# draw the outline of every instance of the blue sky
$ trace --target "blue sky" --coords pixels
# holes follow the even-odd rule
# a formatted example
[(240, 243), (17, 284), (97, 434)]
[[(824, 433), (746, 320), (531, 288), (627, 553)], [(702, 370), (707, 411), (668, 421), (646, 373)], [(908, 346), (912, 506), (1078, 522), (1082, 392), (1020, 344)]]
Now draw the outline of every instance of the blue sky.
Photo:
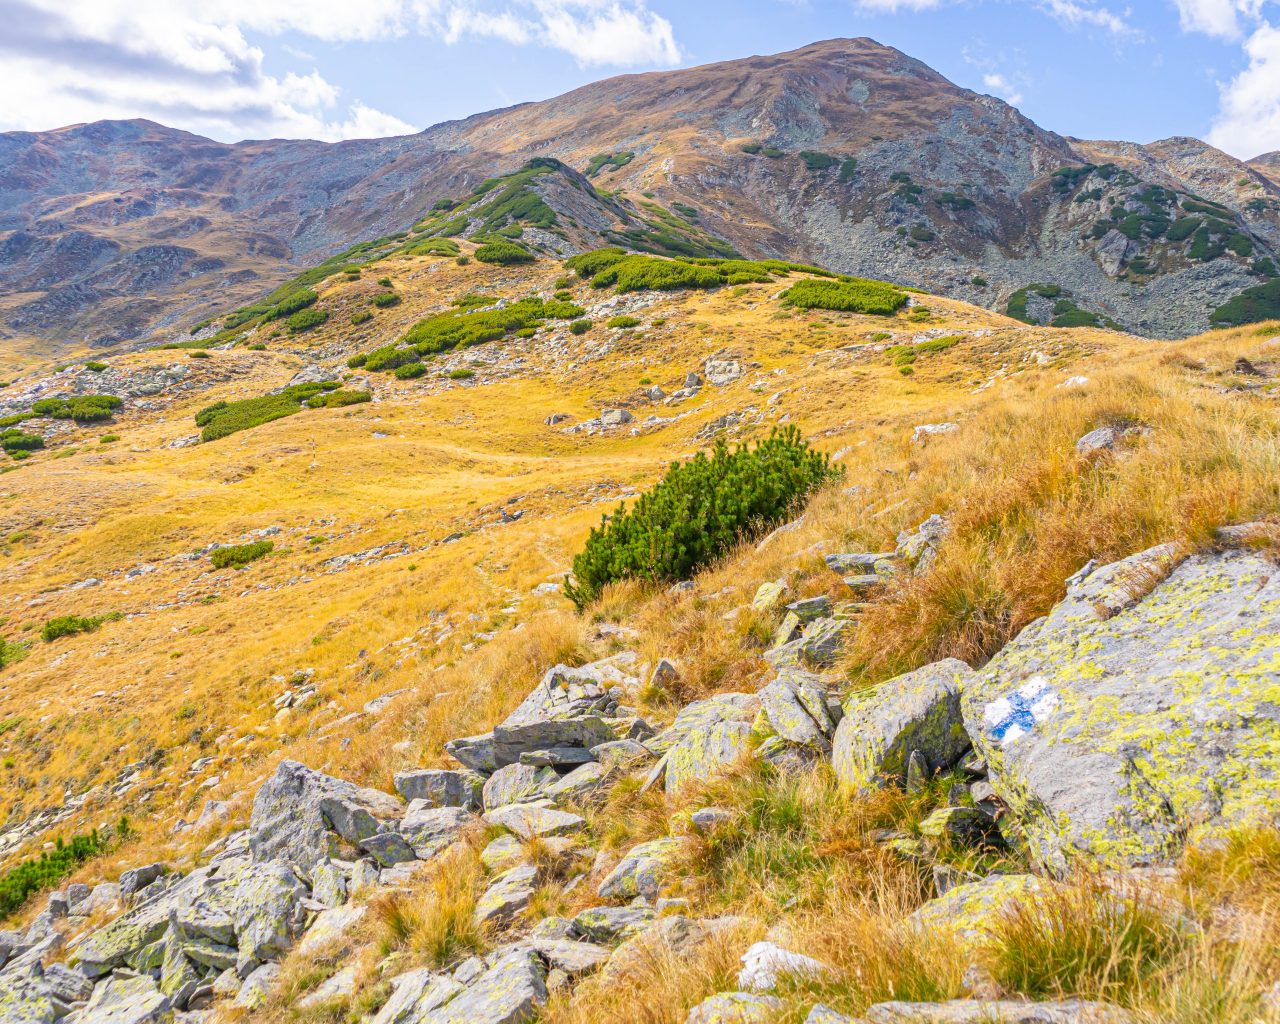
[(1198, 135), (1243, 158), (1280, 148), (1280, 0), (698, 0), (220, 0), (0, 0), (0, 68), (7, 82), (0, 129), (41, 129), (105, 117), (142, 116), (224, 140), (281, 136), (331, 139), (402, 133), (492, 107), (548, 97), (613, 73), (686, 66), (790, 49), (818, 39), (866, 35), (920, 58), (960, 85), (1007, 99), (1044, 127), (1075, 136), (1149, 141), (1174, 135)]

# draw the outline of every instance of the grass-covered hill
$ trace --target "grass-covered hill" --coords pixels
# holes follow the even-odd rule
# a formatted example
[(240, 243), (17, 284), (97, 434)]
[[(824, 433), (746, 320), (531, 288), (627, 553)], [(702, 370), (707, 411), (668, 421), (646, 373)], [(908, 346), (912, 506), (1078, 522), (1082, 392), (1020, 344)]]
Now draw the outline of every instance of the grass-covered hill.
[[(423, 231), (452, 245), (392, 251), (356, 270), (318, 275), (275, 299), (297, 308), (222, 315), (185, 346), (122, 355), (10, 386), (16, 429), (42, 443), (6, 454), (0, 480), (0, 808), (0, 869), (29, 861), (57, 837), (99, 835), (18, 886), (12, 922), (30, 922), (56, 878), (97, 882), (153, 860), (187, 871), (248, 822), (255, 792), (283, 758), (387, 792), (403, 770), (453, 766), (443, 743), (493, 728), (558, 664), (577, 666), (633, 651), (613, 664), (637, 680), (624, 702), (659, 728), (692, 702), (725, 692), (752, 693), (776, 674), (762, 656), (786, 629), (784, 603), (825, 598), (849, 623), (822, 677), (841, 696), (866, 691), (906, 671), (952, 656), (978, 668), (1062, 599), (1073, 573), (1169, 542), (1188, 552), (1214, 549), (1216, 527), (1277, 516), (1277, 328), (1250, 326), (1160, 345), (1101, 327), (1041, 327), (957, 301), (796, 264), (602, 250), (575, 258), (485, 262), (486, 239)], [(706, 805), (726, 809), (731, 825), (682, 849), (680, 911), (693, 917), (742, 916), (742, 929), (616, 984), (575, 985), (552, 994), (543, 1022), (682, 1021), (692, 1005), (732, 984), (745, 943), (765, 935), (822, 960), (837, 972), (822, 984), (780, 990), (774, 1020), (800, 1021), (820, 998), (847, 1014), (893, 998), (939, 1000), (964, 995), (966, 961), (901, 924), (947, 880), (1030, 868), (1025, 852), (923, 843), (921, 824), (952, 801), (950, 774), (906, 790), (852, 797), (823, 760), (794, 775), (747, 767), (665, 794), (630, 774), (586, 810), (583, 839), (608, 865), (638, 842), (689, 834), (689, 814)], [(1080, 928), (1066, 940), (1016, 918), (986, 970), (1002, 994), (1107, 999), (1152, 1020), (1250, 1021), (1276, 968), (1276, 837), (1266, 832), (1179, 859), (1173, 880), (1188, 901), (1187, 931), (1143, 911), (1137, 921), (1083, 918), (1072, 908), (1097, 878), (1063, 890), (1053, 911)], [(237, 1019), (318, 1023), (370, 1018), (389, 996), (391, 967), (452, 968), (550, 915), (571, 918), (597, 899), (554, 844), (528, 847), (545, 871), (521, 916), (499, 927), (474, 927), (475, 904), (488, 884), (484, 829), (397, 895), (380, 894), (343, 955), (294, 953), (263, 1009)], [(701, 558), (670, 555), (654, 573), (647, 539), (630, 562), (575, 561), (603, 516), (625, 506), (667, 516), (672, 504), (639, 500), (677, 462), (768, 436), (786, 427), (831, 461), (777, 461), (730, 493), (687, 506), (700, 516), (769, 507)], [(886, 551), (936, 513), (948, 522), (946, 540), (918, 574), (853, 591), (823, 556)], [(36, 402), (102, 393), (123, 399), (101, 419), (56, 418)], [(342, 967), (360, 979), (358, 994), (298, 1004)], [(616, 538), (662, 538), (642, 515)], [(57, 925), (71, 933), (106, 921), (105, 912)], [(566, 594), (563, 580), (574, 569), (593, 586)], [(757, 600), (761, 585), (777, 581), (786, 600)], [(1077, 442), (1109, 427), (1109, 449)]]

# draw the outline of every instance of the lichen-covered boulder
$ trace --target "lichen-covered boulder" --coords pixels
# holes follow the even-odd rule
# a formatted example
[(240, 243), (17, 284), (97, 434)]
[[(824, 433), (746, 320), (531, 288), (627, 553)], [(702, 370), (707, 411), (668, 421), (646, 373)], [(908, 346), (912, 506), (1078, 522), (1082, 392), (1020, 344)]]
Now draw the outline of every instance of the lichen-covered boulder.
[(515, 763), (499, 768), (483, 785), (483, 806), (488, 809), (539, 799), (543, 794), (543, 790), (559, 779), (554, 769), (546, 767), (540, 768), (521, 763)]
[(826, 693), (816, 677), (807, 672), (791, 669), (782, 672), (758, 692), (763, 709), (774, 732), (790, 743), (811, 747), (825, 752), (829, 750), (831, 738), (835, 730), (827, 704)]
[(787, 978), (811, 981), (832, 980), (835, 975), (831, 967), (818, 960), (784, 948), (772, 942), (762, 941), (751, 945), (741, 958), (743, 966), (737, 978), (738, 988), (753, 992), (770, 992), (775, 990), (780, 982)]
[(417, 1024), (425, 1014), (443, 1005), (463, 991), (463, 985), (449, 977), (437, 975), (424, 967), (406, 972), (391, 980), (393, 993), (369, 1024)]
[(163, 994), (148, 975), (127, 978), (116, 977), (106, 980), (95, 987), (92, 997), (85, 1006), (63, 1018), (64, 1024), (157, 1024), (166, 1018), (172, 1008), (169, 998)]
[(8, 972), (0, 974), (0, 1024), (54, 1024), (62, 1015), (48, 986), (39, 978)]
[(598, 890), (598, 896), (608, 899), (631, 899), (639, 895), (650, 901), (655, 900), (669, 880), (672, 868), (685, 845), (682, 840), (675, 838), (665, 838), (642, 843), (632, 848), (601, 883)]
[(1034, 1003), (1015, 1000), (986, 1001), (957, 1000), (943, 1003), (919, 1003), (893, 1002), (876, 1004), (868, 1008), (863, 1015), (864, 1024), (1130, 1024), (1134, 1019), (1128, 1012), (1108, 1004), (1079, 1000)]
[(760, 706), (757, 694), (731, 694), (719, 695), (687, 705), (677, 716), (672, 726), (644, 744), (655, 753), (667, 755), (664, 765), (667, 792), (677, 792), (683, 785), (696, 778), (707, 778), (742, 757), (749, 749), (753, 720)]
[(475, 816), (463, 807), (455, 806), (434, 806), (425, 800), (413, 800), (396, 830), (413, 849), (418, 859), (427, 860), (454, 841), (467, 826), (476, 820)]
[(585, 909), (573, 919), (572, 925), (575, 933), (598, 943), (616, 942), (636, 934), (646, 928), (655, 919), (655, 912), (650, 906), (634, 906), (620, 907), (598, 907)]
[(483, 816), (486, 822), (506, 828), (524, 840), (573, 834), (585, 828), (587, 822), (581, 816), (538, 804), (518, 804), (496, 808)]
[(619, 689), (604, 686), (591, 666), (578, 669), (557, 665), (548, 671), (538, 685), (526, 698), (492, 733), (493, 752), (495, 767), (517, 763), (524, 752), (557, 747), (590, 747), (619, 738), (616, 727), (606, 720), (617, 714)]
[(547, 997), (543, 968), (536, 955), (527, 947), (516, 947), (499, 957), (488, 969), (466, 988), (440, 1007), (419, 1018), (418, 1024), (523, 1024), (534, 1019)]
[(1067, 595), (1046, 618), (1030, 626), (963, 688), (962, 707), (968, 731), (989, 768), (991, 786), (1013, 813), (1003, 818), (1039, 864), (1062, 871), (1078, 856), (1115, 864), (1158, 861), (1175, 855), (1184, 842), (1203, 842), (1239, 825), (1280, 823), (1280, 572), (1257, 551), (1231, 550), (1182, 558), (1170, 547), (1159, 547), (1102, 568), (1088, 567), (1070, 581)]
[(294, 873), (290, 865), (276, 861), (263, 864), (246, 864), (229, 879), (227, 887), (220, 894), (233, 921), (239, 954), (237, 967), (242, 968), (249, 964), (277, 958), (288, 950), (305, 927), (306, 913), (301, 901), (306, 897), (306, 887)]
[(406, 801), (421, 800), (434, 807), (453, 806), (469, 809), (479, 809), (482, 805), (482, 788), (485, 780), (478, 772), (467, 770), (417, 769), (398, 773), (394, 780), (395, 789)]
[(968, 947), (990, 939), (1002, 918), (1021, 903), (1033, 899), (1044, 891), (1045, 882), (1033, 875), (1017, 874), (1013, 875), (991, 875), (979, 881), (955, 886), (941, 896), (926, 902), (907, 918), (910, 924), (921, 931), (948, 934), (959, 946)]
[(971, 745), (963, 723), (960, 701), (960, 690), (972, 673), (966, 663), (949, 658), (887, 681), (868, 694), (857, 694), (846, 702), (844, 716), (837, 728), (832, 753), (832, 765), (842, 784), (861, 792), (883, 784), (905, 782), (909, 757), (918, 750), (930, 770), (942, 770), (954, 764)]
[(249, 844), (253, 857), (260, 861), (282, 860), (291, 862), (307, 873), (314, 864), (341, 854), (334, 837), (354, 845), (383, 829), (382, 821), (401, 817), (403, 806), (395, 797), (317, 772), (295, 761), (284, 760), (256, 794), (251, 817)]
[(527, 908), (534, 893), (538, 877), (538, 870), (532, 864), (519, 864), (498, 875), (478, 899), (473, 914), (473, 920), (479, 926), (489, 925), (502, 926), (508, 924)]
[(767, 1024), (783, 1007), (782, 1000), (772, 996), (740, 992), (722, 992), (711, 996), (691, 1009), (684, 1024)]

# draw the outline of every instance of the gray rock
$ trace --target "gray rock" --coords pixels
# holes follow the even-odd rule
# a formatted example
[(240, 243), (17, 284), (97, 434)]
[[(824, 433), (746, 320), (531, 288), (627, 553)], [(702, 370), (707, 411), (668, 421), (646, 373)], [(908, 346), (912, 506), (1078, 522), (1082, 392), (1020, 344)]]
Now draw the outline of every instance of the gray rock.
[(63, 1007), (58, 1005), (50, 988), (37, 977), (9, 971), (0, 974), (0, 1024), (54, 1024), (62, 1014)]
[(520, 756), (520, 764), (528, 766), (543, 767), (551, 766), (564, 767), (577, 766), (594, 760), (589, 750), (578, 746), (555, 746), (550, 748), (523, 751)]
[(723, 992), (711, 996), (691, 1009), (684, 1024), (768, 1024), (783, 1007), (782, 1001), (772, 996), (738, 992)]
[(826, 594), (790, 603), (786, 606), (787, 610), (796, 615), (802, 625), (818, 618), (830, 617), (832, 605), (830, 599)]
[(603, 945), (564, 938), (558, 939), (541, 938), (532, 940), (531, 944), (537, 953), (553, 968), (561, 970), (572, 977), (596, 970), (610, 957), (612, 951)]
[(895, 1002), (875, 1004), (865, 1011), (863, 1018), (867, 1024), (1130, 1024), (1135, 1019), (1124, 1010), (1107, 1004), (1077, 1000), (1035, 1003), (1010, 1000), (992, 1001), (958, 1000), (944, 1003), (917, 1003)]
[(437, 975), (424, 968), (411, 970), (392, 979), (392, 995), (373, 1018), (370, 1024), (417, 1024), (429, 1012), (443, 1005), (463, 991), (463, 984), (449, 977)]
[(915, 531), (903, 531), (898, 535), (896, 554), (898, 558), (912, 567), (917, 574), (925, 572), (931, 567), (939, 547), (949, 530), (947, 519), (935, 513), (918, 526)]
[(705, 807), (692, 812), (691, 821), (695, 829), (701, 833), (708, 833), (733, 820), (734, 816), (728, 809), (716, 807)]
[(535, 954), (530, 949), (517, 947), (500, 956), (488, 970), (463, 991), (439, 1008), (420, 1018), (419, 1024), (524, 1024), (534, 1019), (547, 997), (543, 970)]
[[(346, 904), (339, 907), (333, 907), (320, 912), (312, 922), (297, 948), (302, 956), (313, 956), (331, 951), (336, 948), (348, 948), (350, 937), (367, 913), (367, 904)], [(199, 957), (192, 957), (206, 963)]]
[(618, 766), (627, 766), (643, 761), (652, 760), (653, 754), (642, 742), (632, 739), (622, 739), (604, 743), (591, 748), (591, 755), (606, 768)]
[(601, 971), (602, 983), (617, 985), (634, 984), (655, 964), (684, 958), (711, 936), (740, 928), (745, 922), (739, 918), (721, 918), (698, 920), (677, 914), (652, 919), (641, 927), (627, 929), (631, 933), (614, 951)]
[(161, 993), (150, 977), (144, 975), (135, 977), (113, 977), (96, 986), (88, 1004), (64, 1018), (65, 1024), (159, 1024), (173, 1008), (170, 999)]
[(573, 920), (573, 929), (576, 934), (597, 943), (617, 942), (639, 932), (654, 921), (655, 913), (652, 908), (644, 906), (610, 907), (589, 908), (579, 913)]
[(843, 784), (863, 792), (888, 782), (898, 784), (906, 782), (908, 762), (914, 751), (922, 756), (930, 772), (952, 766), (971, 746), (963, 721), (960, 704), (960, 690), (973, 675), (966, 663), (949, 658), (887, 681), (868, 694), (857, 694), (846, 702), (844, 715), (836, 730), (832, 753), (833, 769)]
[(473, 916), (474, 922), (479, 926), (491, 925), (501, 927), (510, 924), (514, 918), (526, 909), (534, 893), (538, 877), (538, 870), (532, 864), (519, 864), (497, 876), (477, 901)]
[(779, 982), (788, 979), (797, 979), (810, 982), (834, 979), (834, 971), (827, 965), (815, 959), (786, 949), (772, 942), (762, 941), (751, 945), (740, 959), (743, 965), (737, 979), (737, 984), (741, 990), (756, 992), (773, 992), (778, 986)]
[(493, 732), (458, 738), (445, 742), (444, 747), (446, 752), (466, 768), (484, 774), (492, 773), (498, 766), (495, 759), (493, 737)]
[(803, 1024), (858, 1024), (854, 1019), (838, 1012), (823, 1004), (816, 1004), (811, 1009)]
[(748, 753), (752, 722), (759, 707), (759, 697), (754, 694), (726, 694), (693, 703), (683, 708), (670, 729), (646, 744), (652, 751), (666, 745), (666, 737), (674, 737), (674, 741), (666, 751), (665, 781), (667, 792), (677, 792), (689, 782), (710, 777), (742, 758)]
[(280, 972), (279, 964), (265, 963), (255, 969), (244, 978), (234, 1003), (237, 1008), (252, 1010), (259, 1008), (263, 1005)]
[(765, 713), (774, 731), (788, 742), (817, 749), (825, 752), (830, 750), (830, 739), (836, 729), (827, 709), (827, 697), (816, 678), (807, 673), (791, 670), (782, 673), (758, 692)]
[(383, 820), (397, 818), (403, 813), (403, 807), (395, 797), (316, 772), (294, 761), (285, 760), (256, 794), (251, 818), (249, 842), (253, 857), (260, 861), (280, 859), (292, 862), (308, 873), (313, 866), (341, 852), (335, 845), (335, 835), (353, 846), (383, 829)]
[(1121, 439), (1124, 433), (1121, 429), (1111, 426), (1103, 426), (1090, 431), (1079, 438), (1076, 443), (1076, 451), (1083, 455), (1093, 455), (1113, 448)]
[(707, 360), (704, 366), (704, 372), (706, 381), (714, 386), (724, 386), (741, 378), (744, 371), (741, 363), (735, 359), (713, 358)]
[(79, 914), (78, 906), (91, 895), (92, 888), (84, 883), (70, 883), (66, 888), (66, 894), (69, 912), (73, 914)]
[(462, 985), (469, 985), (481, 976), (486, 969), (485, 961), (478, 956), (473, 955), (458, 965), (453, 974), (452, 979)]
[(93, 991), (93, 983), (82, 973), (59, 963), (55, 963), (43, 968), (43, 982), (56, 999), (65, 1004), (77, 1003), (89, 999)]
[(162, 863), (154, 863), (125, 871), (119, 878), (120, 891), (122, 895), (129, 896), (148, 886), (167, 871), (167, 867)]
[(322, 982), (306, 995), (296, 1001), (294, 1005), (299, 1011), (322, 1007), (348, 997), (354, 993), (357, 980), (355, 967), (350, 965), (340, 969)]
[(607, 899), (629, 899), (639, 896), (651, 901), (656, 899), (669, 880), (673, 867), (685, 844), (681, 839), (667, 838), (642, 843), (632, 848), (601, 883), (597, 889), (599, 897)]
[(394, 783), (396, 790), (406, 801), (423, 800), (429, 805), (438, 807), (451, 806), (474, 810), (482, 808), (482, 790), (485, 779), (477, 772), (465, 770), (420, 769), (401, 772), (395, 776)]
[(1062, 870), (1080, 856), (1114, 863), (1172, 858), (1185, 844), (1212, 841), (1235, 827), (1280, 821), (1280, 713), (1273, 698), (1279, 679), (1276, 636), (1280, 635), (1280, 575), (1264, 555), (1240, 549), (1179, 559), (1170, 548), (1157, 548), (1073, 578), (1063, 601), (1045, 619), (1028, 627), (964, 688), (962, 704), (966, 726), (989, 770), (991, 786), (1011, 812), (1002, 818), (1039, 864)]
[(372, 860), (362, 858), (353, 864), (351, 876), (348, 886), (350, 894), (359, 894), (367, 891), (378, 884), (379, 878), (379, 870)]
[(949, 844), (962, 845), (982, 842), (995, 829), (992, 819), (976, 807), (940, 807), (925, 818), (919, 825), (921, 836)]
[(360, 841), (359, 848), (370, 855), (381, 867), (391, 867), (398, 864), (417, 859), (416, 848), (395, 831), (383, 831), (370, 836)]
[(824, 556), (825, 563), (832, 571), (842, 576), (854, 575), (875, 574), (881, 566), (892, 563), (897, 557), (895, 552), (882, 552), (880, 553), (851, 553), (831, 554)]
[(414, 800), (410, 804), (404, 817), (400, 822), (397, 831), (412, 848), (419, 859), (427, 860), (456, 839), (463, 829), (476, 820), (475, 816), (462, 807), (450, 806), (435, 807), (423, 800)]
[(330, 908), (339, 906), (347, 900), (347, 882), (345, 876), (330, 862), (326, 861), (318, 864), (312, 869), (312, 898)]
[(481, 861), (490, 873), (500, 873), (527, 859), (524, 847), (518, 838), (512, 835), (502, 835), (491, 841), (480, 854)]
[[(607, 780), (609, 773), (605, 766), (596, 761), (588, 761), (545, 787), (544, 795), (558, 805), (570, 801), (582, 801), (599, 792)], [(628, 740), (618, 742), (634, 744), (640, 746), (636, 741)], [(645, 751), (645, 757), (651, 756)]]
[(540, 768), (521, 763), (513, 763), (500, 768), (483, 784), (483, 806), (489, 810), (499, 807), (536, 800), (542, 797), (544, 788), (559, 779), (552, 769), (545, 767)]
[(504, 827), (525, 840), (573, 834), (585, 828), (586, 822), (581, 816), (551, 808), (528, 803), (497, 808), (485, 814), (484, 818), (487, 823)]

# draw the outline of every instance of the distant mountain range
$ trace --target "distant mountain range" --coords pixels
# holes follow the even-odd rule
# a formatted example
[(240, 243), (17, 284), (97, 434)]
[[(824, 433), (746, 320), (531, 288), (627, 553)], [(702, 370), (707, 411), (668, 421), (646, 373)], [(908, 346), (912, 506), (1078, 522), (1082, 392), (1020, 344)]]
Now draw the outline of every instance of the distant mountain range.
[[(413, 136), (335, 143), (280, 140), (223, 144), (145, 121), (98, 122), (45, 132), (0, 134), (0, 332), (51, 354), (71, 345), (136, 346), (259, 298), (286, 279), (360, 241), (412, 230), (424, 238), (502, 232), (536, 252), (567, 253), (608, 243), (647, 249), (782, 257), (922, 287), (1042, 323), (1118, 325), (1149, 337), (1175, 337), (1204, 330), (1223, 306), (1245, 292), (1250, 316), (1266, 311), (1280, 287), (1280, 153), (1242, 162), (1190, 137), (1149, 144), (1078, 140), (1046, 131), (998, 99), (959, 88), (922, 63), (868, 39), (823, 41), (788, 53), (673, 71), (611, 78), (561, 96), (441, 124)], [(477, 186), (539, 158), (542, 173), (522, 179), (539, 202), (488, 213)], [(1240, 300), (1217, 318), (1240, 318)]]

